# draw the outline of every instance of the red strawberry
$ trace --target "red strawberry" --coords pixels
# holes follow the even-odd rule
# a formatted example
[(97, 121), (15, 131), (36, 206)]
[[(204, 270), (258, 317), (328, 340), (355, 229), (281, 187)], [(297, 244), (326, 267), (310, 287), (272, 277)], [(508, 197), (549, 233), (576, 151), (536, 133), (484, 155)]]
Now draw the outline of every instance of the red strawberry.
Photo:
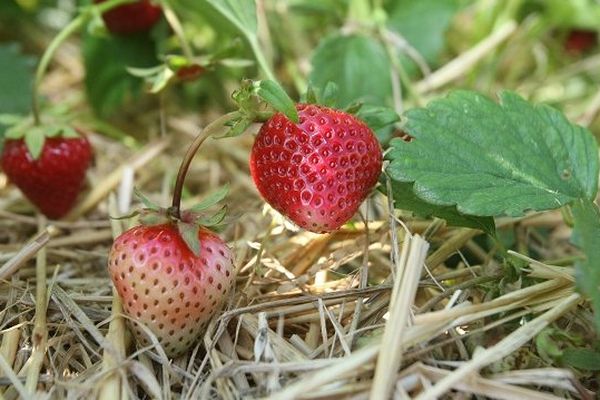
[[(198, 228), (198, 238), (200, 242), (200, 251), (198, 257), (192, 252), (180, 234), (176, 224), (171, 222), (160, 225), (148, 226), (141, 225), (128, 230), (116, 239), (110, 252), (108, 266), (112, 280), (122, 300), (125, 312), (131, 317), (144, 324), (154, 333), (169, 356), (174, 357), (183, 353), (196, 341), (210, 319), (220, 307), (234, 282), (234, 268), (230, 249), (217, 235), (203, 228)], [(147, 337), (137, 324), (132, 324), (133, 333), (144, 346), (149, 344)]]
[(23, 139), (6, 139), (1, 158), (1, 166), (8, 177), (25, 195), (34, 204), (49, 218), (57, 219), (68, 213), (75, 203), (83, 185), (87, 168), (91, 165), (92, 151), (89, 141), (84, 137), (67, 138), (63, 137), (45, 138), (44, 144), (39, 157), (34, 160)]
[[(134, 3), (121, 5), (102, 14), (102, 16), (109, 31), (115, 34), (120, 34), (125, 35), (148, 31), (160, 18), (162, 14), (162, 9), (154, 5), (148, 0), (141, 0)], [(95, 3), (100, 3), (107, 0), (94, 0)]]
[(578, 55), (585, 52), (590, 50), (595, 47), (598, 43), (598, 34), (595, 30), (583, 29), (571, 29), (568, 33), (564, 43), (564, 47), (567, 52), (574, 55)]
[(301, 227), (314, 232), (329, 232), (337, 229), (351, 218), (377, 182), (382, 166), (382, 152), (376, 137), (366, 124), (349, 114), (330, 108), (315, 105), (297, 104), (300, 124), (296, 124), (280, 113), (276, 114), (261, 127), (252, 149), (250, 163), (251, 174), (260, 193), (270, 205)]

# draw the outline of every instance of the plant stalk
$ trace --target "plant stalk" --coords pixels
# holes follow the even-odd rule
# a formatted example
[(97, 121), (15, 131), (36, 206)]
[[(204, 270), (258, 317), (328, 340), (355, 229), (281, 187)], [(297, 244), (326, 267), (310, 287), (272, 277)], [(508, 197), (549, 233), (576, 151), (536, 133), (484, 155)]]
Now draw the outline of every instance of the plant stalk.
[(181, 217), (180, 212), (181, 201), (184, 181), (193, 158), (202, 144), (210, 137), (220, 131), (224, 124), (239, 116), (239, 111), (233, 111), (222, 116), (206, 126), (194, 140), (188, 149), (183, 159), (178, 172), (174, 189), (171, 211), (170, 210), (172, 216), (178, 219)]
[(50, 62), (59, 46), (72, 34), (76, 32), (93, 16), (95, 12), (103, 13), (118, 6), (136, 1), (137, 0), (109, 0), (100, 4), (92, 6), (81, 13), (59, 32), (50, 43), (44, 53), (37, 67), (34, 79), (32, 98), (32, 111), (35, 125), (39, 126), (41, 122), (38, 95), (39, 87)]

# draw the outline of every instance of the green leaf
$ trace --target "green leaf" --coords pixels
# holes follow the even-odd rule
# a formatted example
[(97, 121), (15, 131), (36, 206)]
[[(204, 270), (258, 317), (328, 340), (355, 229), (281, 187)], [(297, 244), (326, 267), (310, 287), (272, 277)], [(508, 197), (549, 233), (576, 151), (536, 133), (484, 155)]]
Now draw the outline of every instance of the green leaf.
[(219, 139), (231, 137), (236, 137), (244, 133), (247, 128), (254, 122), (246, 117), (241, 117), (236, 120), (228, 130), (223, 135), (214, 137), (215, 139)]
[(128, 72), (128, 68), (140, 69), (154, 67), (158, 62), (155, 52), (155, 42), (147, 35), (142, 35), (95, 37), (89, 34), (83, 36), (82, 50), (83, 54), (86, 74), (84, 83), (89, 101), (94, 110), (101, 116), (108, 116), (120, 110), (126, 104), (139, 98), (143, 92), (144, 82)]
[(576, 273), (577, 283), (582, 292), (592, 299), (592, 303), (595, 313), (595, 321), (597, 330), (600, 331), (600, 267), (600, 226), (600, 211), (596, 205), (591, 201), (586, 199), (582, 199), (575, 202), (573, 206), (573, 215), (575, 223), (574, 232), (574, 241), (582, 250), (585, 256), (585, 260), (576, 262)]
[(0, 75), (0, 113), (5, 114), (27, 114), (31, 109), (32, 88), (33, 80), (33, 72), (35, 64), (35, 58), (22, 54), (19, 45), (13, 43), (0, 45), (0, 64), (2, 68)]
[[(433, 64), (437, 63), (439, 56), (445, 45), (445, 34), (453, 17), (460, 7), (460, 1), (456, 0), (398, 0), (390, 3), (393, 8), (389, 11), (388, 26), (391, 30), (400, 33), (409, 44), (419, 52), (428, 63)], [(410, 62), (408, 56), (401, 57), (405, 63)], [(414, 63), (411, 68), (415, 67)]]
[(325, 88), (328, 82), (333, 82), (339, 89), (337, 105), (341, 108), (345, 107), (354, 102), (362, 102), (366, 104), (381, 105), (386, 105), (391, 98), (390, 66), (385, 50), (379, 42), (368, 36), (355, 34), (348, 36), (336, 35), (323, 39), (311, 57), (312, 71), (309, 77), (310, 81), (317, 87)]
[(229, 192), (229, 186), (230, 185), (226, 184), (214, 192), (209, 195), (200, 202), (191, 208), (190, 211), (194, 212), (198, 212), (203, 211), (209, 208), (223, 200)]
[(227, 213), (227, 206), (224, 206), (214, 214), (207, 216), (201, 216), (196, 219), (195, 223), (198, 225), (208, 227), (213, 227), (222, 223)]
[(39, 129), (32, 128), (25, 133), (24, 140), (27, 147), (33, 159), (38, 159), (41, 154), (44, 144), (45, 137)]
[(456, 205), (459, 212), (479, 216), (521, 216), (525, 211), (555, 209), (581, 197), (590, 199), (595, 197), (598, 180), (598, 150), (594, 137), (585, 129), (570, 123), (559, 111), (544, 105), (532, 105), (514, 93), (504, 92), (500, 94), (500, 105), (475, 92), (457, 91), (440, 100), (434, 101), (426, 107), (407, 111), (405, 130), (416, 139), (408, 143), (396, 138), (390, 142), (392, 149), (387, 156), (391, 162), (387, 169), (388, 175), (400, 182), (415, 182), (414, 190), (419, 197), (433, 204), (450, 206)]
[(61, 129), (62, 136), (66, 138), (77, 138), (81, 136), (75, 129), (70, 126), (62, 126)]
[(178, 220), (177, 224), (178, 230), (182, 238), (188, 247), (197, 258), (200, 254), (200, 241), (198, 233), (199, 228), (196, 224), (190, 223), (186, 223)]
[(392, 182), (392, 189), (395, 208), (410, 211), (423, 218), (437, 217), (446, 220), (448, 225), (465, 227), (482, 230), (484, 232), (491, 235), (495, 235), (495, 225), (494, 218), (469, 215), (458, 212), (455, 206), (442, 206), (431, 204), (423, 200), (416, 196), (413, 190), (412, 183), (400, 182)]
[(568, 348), (563, 351), (562, 361), (569, 366), (583, 370), (592, 371), (600, 371), (600, 353), (592, 351), (593, 350), (582, 348)]
[(365, 105), (358, 111), (357, 116), (362, 120), (373, 130), (378, 130), (392, 125), (400, 121), (399, 115), (392, 108), (387, 107)]
[(320, 103), (326, 106), (331, 107), (336, 107), (339, 96), (339, 86), (334, 82), (328, 81), (323, 89), (320, 99)]
[(257, 95), (278, 111), (282, 112), (284, 114), (293, 122), (298, 123), (298, 116), (294, 101), (289, 96), (277, 82), (270, 80), (263, 80), (254, 83), (256, 92)]
[(155, 204), (147, 197), (140, 191), (136, 188), (134, 188), (134, 194), (144, 205), (147, 208), (154, 211), (159, 211), (160, 207)]
[(256, 36), (257, 27), (256, 6), (254, 0), (207, 0), (208, 3), (218, 11), (241, 31), (249, 40)]

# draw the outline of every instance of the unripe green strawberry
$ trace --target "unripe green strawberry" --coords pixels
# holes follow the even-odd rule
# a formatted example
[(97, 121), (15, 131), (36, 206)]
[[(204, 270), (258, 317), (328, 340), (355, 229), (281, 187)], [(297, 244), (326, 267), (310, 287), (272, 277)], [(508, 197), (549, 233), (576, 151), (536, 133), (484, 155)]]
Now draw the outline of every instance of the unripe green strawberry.
[(252, 148), (250, 163), (250, 169), (255, 184), (261, 194), (270, 205), (302, 228), (318, 233), (335, 231), (352, 217), (378, 181), (382, 165), (382, 152), (377, 138), (367, 125), (352, 115), (338, 110), (316, 105), (297, 104), (299, 124), (294, 123), (281, 113), (277, 113), (262, 126)]
[[(131, 317), (147, 326), (156, 336), (168, 355), (172, 358), (182, 354), (196, 343), (212, 316), (218, 311), (234, 283), (234, 267), (230, 249), (217, 235), (201, 227), (197, 228), (200, 244), (199, 255), (195, 255), (186, 244), (174, 222), (169, 222), (158, 225), (140, 225), (126, 231), (115, 240), (109, 254), (108, 265), (109, 272), (116, 289), (122, 300), (124, 311)], [(144, 345), (149, 345), (148, 338), (136, 323), (130, 325), (136, 338)]]

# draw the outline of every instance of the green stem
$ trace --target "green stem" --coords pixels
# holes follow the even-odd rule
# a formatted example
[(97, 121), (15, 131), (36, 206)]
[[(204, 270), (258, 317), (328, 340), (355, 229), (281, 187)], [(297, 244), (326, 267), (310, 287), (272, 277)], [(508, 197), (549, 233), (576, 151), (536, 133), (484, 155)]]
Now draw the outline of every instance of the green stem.
[(50, 62), (59, 46), (72, 34), (76, 32), (94, 15), (94, 11), (102, 13), (121, 5), (133, 2), (137, 0), (109, 0), (100, 4), (91, 6), (81, 13), (56, 35), (46, 49), (37, 67), (33, 86), (32, 111), (35, 125), (41, 125), (38, 97), (38, 93), (39, 87)]
[(191, 61), (194, 57), (191, 45), (185, 36), (185, 34), (181, 23), (178, 17), (170, 3), (170, 0), (161, 0), (160, 4), (161, 4), (166, 19), (169, 25), (173, 30), (179, 41), (184, 55), (187, 59)]
[(239, 111), (234, 111), (220, 117), (205, 127), (194, 140), (188, 149), (183, 159), (178, 172), (174, 189), (171, 211), (172, 216), (179, 219), (181, 215), (180, 214), (181, 201), (184, 182), (192, 160), (200, 147), (208, 138), (220, 131), (223, 126), (227, 123), (240, 115)]
[(249, 41), (251, 47), (254, 53), (259, 66), (265, 75), (267, 79), (278, 82), (271, 68), (267, 62), (263, 52), (258, 43), (254, 38), (250, 38)]

